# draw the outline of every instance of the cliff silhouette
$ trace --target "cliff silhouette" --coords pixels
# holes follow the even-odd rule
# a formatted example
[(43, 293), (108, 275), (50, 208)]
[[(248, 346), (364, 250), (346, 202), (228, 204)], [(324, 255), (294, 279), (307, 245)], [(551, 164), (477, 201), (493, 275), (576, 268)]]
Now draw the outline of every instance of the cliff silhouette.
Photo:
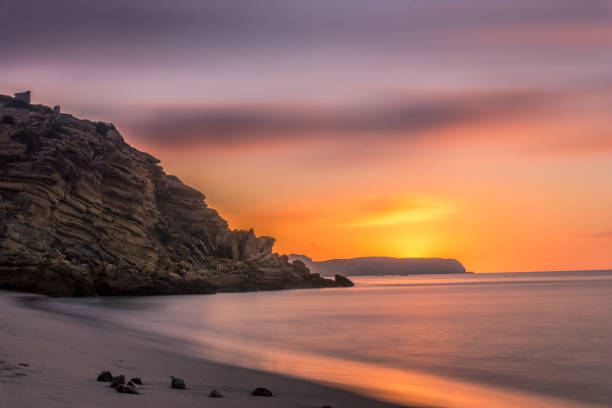
[(207, 207), (203, 193), (183, 184), (177, 177), (165, 173), (156, 158), (129, 145), (112, 124), (79, 119), (43, 105), (31, 105), (28, 92), (27, 98), (21, 94), (16, 98), (0, 94), (0, 288), (35, 292), (57, 296), (181, 294), (274, 289), (348, 286), (347, 281), (326, 279), (311, 273), (300, 260), (290, 263), (287, 257), (272, 252), (274, 237), (256, 236), (253, 230), (230, 230), (227, 223), (215, 210)]

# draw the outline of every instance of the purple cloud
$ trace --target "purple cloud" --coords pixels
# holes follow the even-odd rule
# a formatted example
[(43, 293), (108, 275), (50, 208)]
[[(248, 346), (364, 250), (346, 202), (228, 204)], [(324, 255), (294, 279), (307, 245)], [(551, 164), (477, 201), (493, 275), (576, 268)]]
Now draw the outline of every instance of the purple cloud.
[(150, 115), (150, 119), (128, 125), (129, 131), (139, 139), (163, 146), (175, 146), (204, 144), (213, 145), (230, 145), (275, 142), (317, 138), (344, 138), (348, 141), (413, 137), (422, 132), (454, 125), (529, 113), (553, 100), (557, 95), (540, 92), (488, 92), (476, 94), (414, 100), (409, 98), (396, 99), (341, 108), (288, 108), (281, 106), (253, 107), (245, 106), (180, 109), (170, 108), (157, 110)]

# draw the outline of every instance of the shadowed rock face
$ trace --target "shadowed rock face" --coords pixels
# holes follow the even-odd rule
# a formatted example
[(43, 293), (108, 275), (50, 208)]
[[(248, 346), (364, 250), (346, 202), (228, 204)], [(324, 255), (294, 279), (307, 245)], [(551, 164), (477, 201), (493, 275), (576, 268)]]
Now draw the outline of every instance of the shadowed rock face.
[(80, 120), (66, 114), (57, 115), (48, 107), (26, 104), (13, 98), (0, 95), (0, 116), (9, 115), (15, 120), (13, 124), (0, 124), (0, 288), (37, 292), (57, 296), (172, 294), (338, 286), (334, 281), (311, 274), (302, 262), (289, 263), (287, 257), (272, 253), (274, 238), (256, 237), (253, 231), (231, 230), (215, 210), (208, 208), (201, 193), (185, 185), (175, 176), (166, 175), (155, 158), (126, 144), (113, 125)]

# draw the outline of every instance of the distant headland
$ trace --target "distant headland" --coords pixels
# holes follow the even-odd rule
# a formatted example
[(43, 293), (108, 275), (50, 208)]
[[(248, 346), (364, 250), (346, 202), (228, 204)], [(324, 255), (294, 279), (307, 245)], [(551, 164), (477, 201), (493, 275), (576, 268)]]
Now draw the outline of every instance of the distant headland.
[(71, 115), (60, 112), (60, 108), (31, 104), (31, 92), (27, 91), (11, 96), (0, 95), (0, 288), (41, 293), (56, 296), (123, 295), (171, 294), (345, 286), (353, 286), (349, 280), (339, 275), (334, 281), (312, 273), (299, 261), (290, 263), (287, 256), (272, 253), (275, 238), (255, 235), (253, 230), (231, 230), (217, 212), (206, 205), (203, 194), (163, 171), (158, 159), (127, 144), (113, 124), (78, 119)]
[(408, 275), (427, 274), (440, 274), (467, 273), (464, 266), (458, 261), (454, 259), (432, 258), (404, 258), (382, 257), (362, 257), (346, 259), (334, 259), (317, 262), (304, 255), (292, 254), (288, 256), (290, 261), (300, 260), (313, 272), (324, 276), (332, 276), (339, 274), (350, 276)]

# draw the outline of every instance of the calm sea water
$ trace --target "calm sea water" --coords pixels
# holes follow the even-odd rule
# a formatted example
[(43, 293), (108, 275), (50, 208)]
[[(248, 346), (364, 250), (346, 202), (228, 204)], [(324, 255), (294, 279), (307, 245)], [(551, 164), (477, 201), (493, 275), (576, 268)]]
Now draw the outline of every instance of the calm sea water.
[(104, 318), (142, 330), (179, 338), (189, 342), (192, 353), (217, 361), (324, 382), (396, 402), (416, 402), (449, 407), (515, 407), (612, 406), (612, 272), (566, 272), (562, 273), (517, 273), (357, 278), (355, 288), (183, 296), (44, 300), (52, 307), (67, 308), (72, 312)]

